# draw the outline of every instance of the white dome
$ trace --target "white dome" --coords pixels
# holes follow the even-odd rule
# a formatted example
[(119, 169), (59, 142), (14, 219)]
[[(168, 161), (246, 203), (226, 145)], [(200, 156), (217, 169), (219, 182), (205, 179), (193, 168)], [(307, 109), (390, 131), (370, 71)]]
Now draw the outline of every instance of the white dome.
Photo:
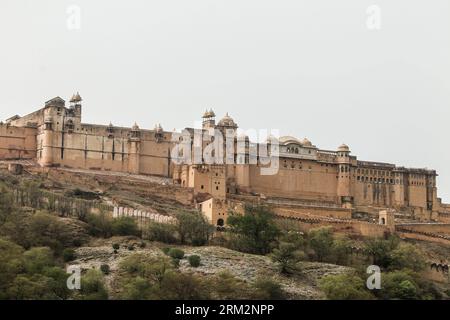
[(136, 122), (135, 123), (132, 128), (133, 131), (139, 131), (140, 129)]
[(237, 125), (231, 117), (227, 114), (219, 121), (218, 126), (225, 127), (231, 127), (236, 128), (237, 126)]
[(311, 141), (306, 138), (304, 138), (301, 142), (302, 145), (305, 146), (312, 146), (312, 145)]
[(290, 136), (283, 136), (279, 138), (279, 142), (284, 145), (292, 143), (297, 144), (301, 144), (301, 143), (297, 138)]
[(343, 144), (340, 145), (337, 150), (343, 152), (349, 152), (350, 150), (348, 146), (349, 145), (347, 145), (343, 143)]

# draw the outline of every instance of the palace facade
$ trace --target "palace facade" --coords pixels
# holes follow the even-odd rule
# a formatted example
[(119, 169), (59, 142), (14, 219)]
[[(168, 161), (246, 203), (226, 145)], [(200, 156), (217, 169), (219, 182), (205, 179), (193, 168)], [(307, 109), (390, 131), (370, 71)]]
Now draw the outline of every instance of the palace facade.
[[(364, 211), (368, 207), (391, 208), (430, 219), (449, 208), (437, 196), (436, 171), (422, 168), (406, 168), (392, 164), (359, 160), (344, 143), (335, 150), (323, 150), (313, 145), (311, 141), (288, 136), (279, 137), (279, 169), (273, 175), (261, 175), (261, 163), (251, 161), (248, 151), (254, 143), (247, 139), (248, 146), (242, 154), (235, 150), (234, 159), (241, 158), (236, 164), (206, 164), (174, 163), (172, 156), (172, 151), (180, 134), (166, 131), (158, 123), (153, 130), (143, 130), (136, 124), (129, 128), (107, 125), (82, 124), (82, 99), (78, 93), (73, 95), (68, 105), (60, 96), (47, 101), (42, 108), (28, 115), (11, 117), (0, 124), (0, 159), (28, 159), (36, 161), (41, 167), (60, 167), (123, 172), (133, 174), (154, 175), (172, 178), (176, 184), (193, 189), (197, 195), (205, 195), (202, 209), (214, 224), (223, 224), (226, 219), (226, 199), (235, 195), (249, 195), (278, 200), (297, 200)], [(203, 114), (203, 134), (210, 138), (202, 139), (201, 148), (207, 148), (211, 140), (211, 129), (237, 133), (238, 126), (228, 114), (216, 123), (214, 111), (210, 110)], [(194, 129), (186, 128), (186, 132), (194, 133)]]

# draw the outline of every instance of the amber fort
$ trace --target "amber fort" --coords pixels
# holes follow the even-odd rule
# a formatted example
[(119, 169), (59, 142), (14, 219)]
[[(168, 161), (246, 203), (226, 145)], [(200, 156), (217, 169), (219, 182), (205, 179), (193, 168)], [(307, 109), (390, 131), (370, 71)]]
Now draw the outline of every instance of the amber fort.
[[(51, 99), (35, 112), (22, 116), (16, 115), (0, 123), (0, 159), (4, 161), (29, 160), (44, 170), (63, 168), (163, 177), (194, 195), (195, 203), (208, 217), (213, 225), (225, 226), (229, 208), (235, 208), (243, 201), (266, 202), (272, 204), (279, 215), (290, 218), (307, 219), (311, 216), (327, 219), (347, 219), (376, 215), (378, 224), (387, 225), (397, 219), (407, 218), (414, 222), (450, 222), (450, 206), (442, 202), (438, 196), (437, 175), (435, 170), (420, 168), (408, 168), (390, 163), (375, 162), (359, 159), (347, 144), (342, 144), (334, 150), (323, 150), (306, 138), (283, 136), (278, 138), (277, 162), (279, 167), (274, 174), (261, 174), (261, 163), (253, 161), (249, 151), (254, 143), (247, 137), (237, 136), (238, 124), (228, 113), (217, 121), (213, 109), (208, 109), (202, 116), (203, 135), (208, 136), (211, 129), (233, 135), (235, 142), (244, 140), (244, 148), (235, 148), (232, 158), (239, 160), (233, 163), (186, 163), (174, 161), (173, 151), (181, 133), (165, 131), (159, 123), (152, 129), (144, 129), (135, 124), (130, 127), (82, 123), (82, 98), (77, 92), (67, 101), (59, 97)], [(206, 149), (213, 139), (202, 139), (201, 148)], [(194, 134), (194, 128), (187, 128), (183, 131)]]

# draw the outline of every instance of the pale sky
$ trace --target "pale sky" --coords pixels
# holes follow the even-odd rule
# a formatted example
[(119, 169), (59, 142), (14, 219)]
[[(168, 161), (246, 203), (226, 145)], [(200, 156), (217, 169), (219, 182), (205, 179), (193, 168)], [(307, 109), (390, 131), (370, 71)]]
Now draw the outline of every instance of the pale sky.
[[(446, 0), (304, 0), (159, 0), (71, 0), (0, 0), (0, 120), (15, 114), (26, 114), (42, 106), (45, 101), (55, 96), (67, 99), (78, 90), (84, 99), (83, 122), (131, 126), (136, 120), (143, 128), (152, 128), (159, 121), (166, 130), (191, 126), (199, 120), (206, 107), (212, 107), (220, 119), (227, 111), (243, 129), (279, 129), (282, 134), (308, 138), (321, 149), (334, 149), (345, 141), (359, 160), (383, 161), (411, 167), (426, 167), (438, 170), (438, 196), (450, 202), (450, 147), (446, 140), (450, 135), (450, 1)], [(377, 4), (381, 14), (380, 30), (372, 30), (367, 27), (367, 7)], [(66, 9), (74, 5), (81, 9), (80, 29), (70, 29), (74, 21)]]

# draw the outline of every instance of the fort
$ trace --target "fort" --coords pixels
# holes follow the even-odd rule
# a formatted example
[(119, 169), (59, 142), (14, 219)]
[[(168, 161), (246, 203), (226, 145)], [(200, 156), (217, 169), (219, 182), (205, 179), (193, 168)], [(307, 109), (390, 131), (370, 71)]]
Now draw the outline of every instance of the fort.
[[(209, 109), (202, 115), (202, 138), (199, 143), (194, 141), (195, 128), (187, 128), (183, 130), (192, 136), (190, 153), (197, 147), (205, 151), (215, 142), (211, 129), (232, 135), (234, 143), (232, 163), (221, 161), (212, 164), (175, 161), (173, 149), (184, 139), (181, 133), (165, 131), (159, 123), (152, 130), (142, 129), (136, 124), (130, 127), (88, 124), (82, 122), (82, 97), (77, 93), (72, 96), (68, 104), (60, 97), (51, 99), (35, 112), (22, 116), (14, 116), (0, 123), (0, 160), (31, 160), (43, 169), (60, 168), (124, 173), (132, 175), (157, 176), (170, 179), (175, 185), (193, 192), (195, 205), (207, 216), (211, 223), (220, 227), (226, 224), (229, 209), (237, 209), (242, 202), (270, 203), (281, 216), (305, 219), (311, 215), (328, 219), (349, 220), (355, 217), (377, 224), (386, 225), (386, 217), (382, 220), (380, 212), (392, 209), (397, 220), (425, 222), (449, 222), (450, 205), (443, 203), (437, 195), (437, 171), (423, 168), (407, 168), (393, 164), (359, 160), (344, 143), (333, 150), (322, 150), (306, 138), (300, 139), (288, 135), (277, 138), (278, 148), (277, 152), (278, 170), (273, 174), (261, 175), (261, 168), (265, 166), (260, 155), (252, 156), (250, 149), (267, 150), (270, 143), (255, 143), (245, 136), (238, 135), (238, 124), (227, 114), (216, 124), (216, 114)], [(244, 148), (237, 147), (238, 141), (244, 141)], [(364, 229), (364, 223), (356, 228)]]

